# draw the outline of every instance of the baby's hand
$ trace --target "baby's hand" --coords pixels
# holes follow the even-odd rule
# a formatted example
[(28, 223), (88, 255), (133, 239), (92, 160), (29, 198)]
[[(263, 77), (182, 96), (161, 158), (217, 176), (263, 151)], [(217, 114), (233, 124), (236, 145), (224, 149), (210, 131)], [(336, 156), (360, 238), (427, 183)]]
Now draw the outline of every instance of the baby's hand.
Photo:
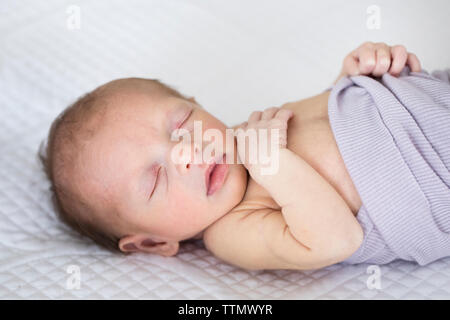
[[(239, 158), (246, 168), (250, 171), (255, 165), (259, 165), (264, 159), (260, 159), (260, 151), (262, 147), (262, 153), (269, 158), (273, 156), (272, 152), (274, 148), (281, 149), (286, 148), (287, 144), (287, 131), (289, 119), (293, 116), (293, 112), (288, 109), (283, 109), (276, 107), (272, 107), (264, 110), (264, 112), (258, 111), (254, 111), (250, 116), (248, 120), (236, 128), (237, 146)], [(278, 129), (278, 139), (275, 140), (276, 146), (271, 146), (272, 137), (275, 139), (276, 130), (271, 129)], [(249, 138), (249, 143), (245, 142), (247, 135)], [(258, 129), (266, 129), (261, 131)]]
[(416, 55), (412, 53), (408, 53), (405, 47), (401, 45), (392, 46), (392, 47), (384, 43), (379, 43), (365, 42), (355, 50), (344, 58), (341, 74), (336, 82), (343, 76), (368, 75), (379, 77), (388, 72), (392, 75), (396, 76), (399, 75), (403, 68), (407, 65), (409, 66), (412, 72), (421, 72), (421, 65)]

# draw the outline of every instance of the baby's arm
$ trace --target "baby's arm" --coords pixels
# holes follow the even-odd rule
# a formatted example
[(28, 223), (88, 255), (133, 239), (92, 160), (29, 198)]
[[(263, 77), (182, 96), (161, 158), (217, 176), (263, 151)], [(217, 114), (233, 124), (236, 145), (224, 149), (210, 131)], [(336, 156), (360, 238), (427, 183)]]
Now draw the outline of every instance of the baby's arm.
[(254, 179), (267, 190), (282, 209), (281, 211), (285, 220), (288, 225), (293, 236), (305, 246), (313, 250), (318, 250), (324, 254), (348, 256), (356, 250), (361, 243), (363, 236), (362, 229), (349, 207), (343, 199), (331, 185), (314, 169), (304, 160), (296, 154), (288, 149), (284, 148), (279, 150), (279, 169), (276, 175), (264, 175), (258, 174), (258, 170), (253, 169), (251, 174)]
[(343, 77), (349, 76), (364, 75), (379, 77), (386, 73), (396, 76), (400, 74), (400, 73), (407, 64), (413, 72), (421, 72), (421, 67), (420, 62), (415, 54), (407, 52), (406, 48), (401, 45), (389, 46), (384, 43), (379, 43), (365, 42), (346, 56), (343, 62), (342, 69), (340, 74), (334, 83), (335, 84)]
[(278, 156), (272, 154), (272, 161), (278, 161), (278, 171), (274, 174), (263, 174), (263, 169), (268, 167), (258, 163), (252, 163), (247, 159), (252, 147), (261, 148), (261, 140), (252, 146), (241, 143), (238, 136), (238, 150), (239, 156), (254, 180), (266, 189), (282, 209), (282, 215), (291, 233), (299, 243), (299, 248), (303, 246), (314, 252), (314, 256), (319, 257), (324, 261), (328, 260), (337, 262), (338, 258), (344, 259), (352, 254), (361, 244), (363, 237), (362, 229), (349, 207), (332, 186), (305, 161), (286, 147), (287, 123), (293, 112), (287, 109), (270, 108), (262, 112), (253, 112), (248, 121), (241, 126), (242, 132), (264, 128), (273, 129), (279, 129), (280, 134)]

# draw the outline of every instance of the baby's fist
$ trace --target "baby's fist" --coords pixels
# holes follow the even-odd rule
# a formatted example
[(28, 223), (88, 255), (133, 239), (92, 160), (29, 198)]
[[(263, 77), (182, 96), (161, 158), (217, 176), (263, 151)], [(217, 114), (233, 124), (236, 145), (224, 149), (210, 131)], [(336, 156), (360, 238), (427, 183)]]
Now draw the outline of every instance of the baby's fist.
[[(262, 159), (259, 159), (263, 152), (267, 153), (263, 156), (270, 158), (274, 156), (273, 152), (274, 148), (279, 150), (287, 147), (287, 131), (289, 119), (293, 116), (293, 112), (288, 109), (283, 109), (276, 107), (271, 107), (262, 111), (253, 111), (248, 120), (239, 126), (236, 133), (237, 139), (237, 148), (240, 160), (249, 171), (255, 164), (262, 164)], [(246, 142), (246, 137), (249, 137), (249, 143)]]
[(421, 65), (416, 55), (412, 53), (408, 53), (405, 47), (401, 45), (389, 46), (384, 43), (378, 43), (366, 42), (350, 53), (344, 60), (342, 70), (342, 76), (369, 75), (379, 77), (386, 73), (396, 76), (400, 74), (400, 73), (407, 64), (413, 72), (421, 72)]

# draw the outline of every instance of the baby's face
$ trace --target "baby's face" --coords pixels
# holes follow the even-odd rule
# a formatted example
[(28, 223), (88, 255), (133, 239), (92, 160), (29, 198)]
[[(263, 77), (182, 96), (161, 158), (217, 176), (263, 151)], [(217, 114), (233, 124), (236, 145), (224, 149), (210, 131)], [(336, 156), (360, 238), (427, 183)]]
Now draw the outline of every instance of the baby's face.
[[(102, 210), (101, 221), (105, 221), (122, 235), (146, 235), (157, 241), (180, 241), (193, 237), (228, 212), (242, 200), (246, 188), (247, 174), (244, 167), (237, 163), (236, 143), (226, 144), (226, 126), (194, 102), (163, 94), (156, 96), (134, 91), (118, 95), (102, 120), (98, 132), (89, 144), (83, 157), (90, 183), (83, 186), (84, 190), (93, 196), (100, 193), (115, 210)], [(222, 159), (223, 154), (229, 155), (228, 163), (220, 171), (225, 173), (224, 179), (213, 194), (208, 194), (206, 182), (207, 171), (210, 166), (205, 158), (202, 163), (195, 163), (193, 155), (188, 161), (184, 158), (189, 150), (193, 154), (195, 145), (197, 151), (202, 143), (203, 151), (209, 143), (217, 144), (217, 141), (195, 141), (192, 133), (190, 143), (182, 143), (171, 139), (172, 132), (177, 128), (193, 130), (195, 121), (201, 121), (203, 131), (212, 128), (219, 130), (222, 134), (222, 153), (213, 155), (215, 159)], [(173, 152), (175, 146), (184, 152)]]

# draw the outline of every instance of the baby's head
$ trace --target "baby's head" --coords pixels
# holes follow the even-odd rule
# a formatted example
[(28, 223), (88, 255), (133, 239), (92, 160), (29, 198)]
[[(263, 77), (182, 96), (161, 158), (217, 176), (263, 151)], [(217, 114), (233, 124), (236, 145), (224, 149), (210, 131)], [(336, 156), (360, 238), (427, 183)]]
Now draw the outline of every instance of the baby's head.
[[(169, 256), (177, 253), (180, 241), (199, 237), (206, 228), (227, 213), (241, 201), (246, 189), (247, 173), (243, 165), (237, 164), (236, 142), (226, 144), (226, 126), (196, 103), (193, 98), (188, 99), (173, 89), (156, 80), (130, 78), (112, 81), (87, 94), (63, 111), (52, 124), (47, 142), (46, 154), (42, 159), (52, 186), (54, 203), (61, 218), (72, 227), (107, 248), (124, 252), (142, 251)], [(205, 180), (211, 159), (198, 163), (193, 155), (210, 143), (223, 145), (222, 154), (212, 154), (219, 163), (224, 153), (233, 158), (227, 162), (225, 180), (213, 194), (208, 194)], [(201, 121), (202, 130), (214, 128), (222, 133), (223, 141), (191, 139), (189, 143), (177, 141), (171, 138), (174, 130), (178, 128), (192, 130), (195, 121)], [(185, 157), (190, 151), (191, 157), (186, 161)]]

